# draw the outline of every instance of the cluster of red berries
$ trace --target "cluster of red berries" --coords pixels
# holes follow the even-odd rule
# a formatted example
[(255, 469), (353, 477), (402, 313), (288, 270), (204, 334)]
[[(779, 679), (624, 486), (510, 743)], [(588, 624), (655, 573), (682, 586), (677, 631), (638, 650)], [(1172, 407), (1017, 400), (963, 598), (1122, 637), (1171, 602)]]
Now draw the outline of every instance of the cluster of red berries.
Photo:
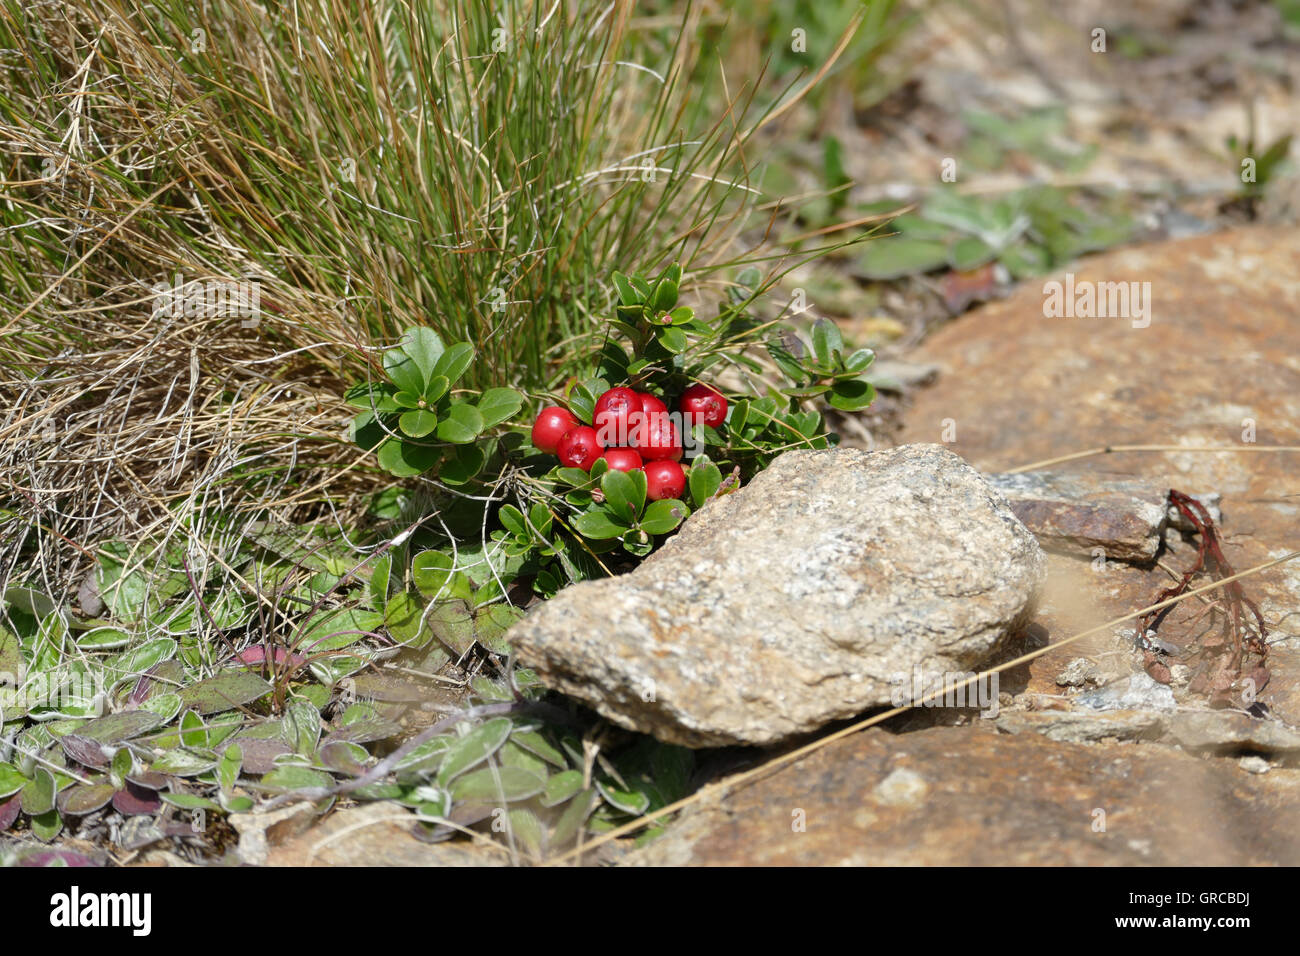
[[(587, 471), (603, 456), (610, 468), (624, 471), (643, 470), (647, 478), (647, 497), (651, 500), (678, 498), (685, 492), (686, 476), (680, 464), (682, 446), (679, 431), (664, 402), (655, 396), (619, 386), (606, 391), (594, 405), (593, 426), (583, 425), (569, 410), (559, 406), (545, 407), (534, 424), (531, 436), (532, 444), (544, 452), (557, 454), (562, 464)], [(679, 409), (686, 422), (717, 427), (726, 419), (727, 399), (708, 385), (698, 384), (689, 387), (679, 399)]]

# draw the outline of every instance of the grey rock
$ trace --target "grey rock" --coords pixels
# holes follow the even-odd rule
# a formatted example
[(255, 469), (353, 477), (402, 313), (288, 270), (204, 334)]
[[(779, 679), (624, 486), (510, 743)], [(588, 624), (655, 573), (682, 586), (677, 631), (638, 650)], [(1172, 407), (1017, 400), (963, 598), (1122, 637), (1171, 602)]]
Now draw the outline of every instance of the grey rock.
[(584, 701), (618, 725), (687, 746), (775, 743), (890, 702), (898, 682), (918, 668), (927, 673), (970, 672), (989, 660), (1030, 616), (1046, 559), (1033, 537), (974, 469), (940, 445), (908, 445), (875, 453), (851, 449), (787, 452), (742, 490), (707, 503), (661, 550), (628, 575), (571, 586), (521, 620), (507, 636), (522, 662), (534, 668), (548, 685)]
[(1167, 718), (1161, 713), (1150, 711), (1131, 711), (1091, 712), (1046, 710), (1027, 712), (1006, 712), (999, 717), (995, 725), (999, 731), (1010, 734), (1035, 733), (1055, 741), (1073, 743), (1093, 743), (1105, 740), (1133, 740), (1158, 738), (1165, 730)]
[[(1167, 501), (1168, 488), (1148, 481), (1086, 473), (1029, 472), (987, 475), (990, 484), (1005, 495), (1013, 511), (1038, 538), (1045, 548), (1092, 557), (1098, 547), (1111, 559), (1142, 562), (1153, 560), (1167, 526), (1191, 532), (1195, 527)], [(1221, 521), (1219, 493), (1190, 495), (1204, 505), (1216, 525)]]
[(1182, 711), (1169, 722), (1167, 738), (1189, 750), (1208, 751), (1253, 751), (1258, 753), (1291, 755), (1300, 754), (1300, 733), (1277, 721), (1257, 719), (1243, 713), (1228, 711)]
[(917, 806), (923, 802), (929, 790), (929, 786), (924, 777), (915, 771), (907, 768), (896, 768), (872, 790), (875, 798), (879, 803), (890, 806), (907, 807)]
[(1167, 519), (1165, 501), (1167, 490), (1147, 484), (1083, 473), (1070, 475), (1045, 472), (989, 475), (989, 483), (1006, 496), (1012, 510), (1046, 548), (1089, 556), (1099, 547), (1108, 558), (1145, 562), (1155, 557)]
[(1055, 678), (1055, 682), (1058, 686), (1075, 687), (1082, 687), (1088, 685), (1100, 685), (1103, 680), (1101, 671), (1096, 663), (1086, 658), (1081, 657), (1072, 659)]
[(270, 847), (306, 830), (318, 813), (311, 803), (303, 802), (275, 810), (233, 813), (229, 815), (229, 822), (239, 835), (237, 854), (241, 862), (247, 865), (266, 865)]
[(1127, 679), (1117, 681), (1097, 691), (1079, 696), (1076, 701), (1078, 705), (1100, 711), (1123, 710), (1146, 710), (1170, 713), (1178, 708), (1171, 687), (1153, 680), (1146, 672), (1131, 674)]

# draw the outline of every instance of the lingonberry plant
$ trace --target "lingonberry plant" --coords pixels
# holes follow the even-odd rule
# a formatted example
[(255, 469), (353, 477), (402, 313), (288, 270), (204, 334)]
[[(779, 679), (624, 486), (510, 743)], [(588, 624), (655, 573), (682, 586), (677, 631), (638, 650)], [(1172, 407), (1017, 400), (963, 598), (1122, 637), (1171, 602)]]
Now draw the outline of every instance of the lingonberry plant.
[[(532, 429), (534, 449), (559, 456), (560, 464), (542, 472), (534, 465), (518, 486), (523, 508), (511, 511), (512, 523), (540, 505), (561, 519), (548, 524), (547, 559), (569, 551), (591, 554), (606, 573), (653, 550), (656, 536), (672, 532), (691, 511), (716, 495), (735, 489), (782, 451), (797, 447), (824, 448), (833, 441), (813, 403), (823, 400), (844, 411), (865, 407), (873, 399), (873, 388), (861, 377), (874, 357), (866, 349), (847, 355), (833, 323), (815, 322), (809, 347), (791, 330), (782, 330), (765, 343), (771, 365), (764, 366), (753, 348), (770, 325), (753, 319), (745, 309), (756, 294), (757, 273), (744, 273), (713, 321), (699, 319), (693, 308), (677, 304), (683, 270), (673, 264), (657, 277), (613, 275), (618, 304), (600, 345), (594, 378), (570, 383), (560, 404), (543, 409)], [(548, 594), (561, 583), (553, 560), (535, 570), (534, 584)], [(517, 554), (526, 555), (525, 536), (514, 530), (512, 540)], [(729, 390), (717, 380), (723, 375), (735, 382)]]
[(547, 597), (569, 582), (618, 572), (638, 562), (695, 509), (738, 487), (786, 449), (826, 447), (836, 439), (827, 433), (817, 402), (848, 411), (866, 407), (875, 394), (862, 376), (874, 357), (867, 349), (847, 354), (834, 323), (814, 322), (809, 342), (747, 311), (763, 290), (756, 269), (740, 274), (710, 320), (678, 302), (683, 270), (674, 263), (656, 277), (613, 274), (614, 313), (592, 344), (591, 378), (571, 378), (562, 395), (552, 397), (529, 427), (507, 425), (522, 401), (511, 388), (491, 388), (476, 398), (452, 389), (473, 358), (468, 342), (445, 346), (430, 329), (410, 329), (399, 344), (382, 355), (386, 379), (356, 385), (346, 397), (360, 409), (351, 429), (358, 444), (377, 452), (379, 465), (399, 476), (426, 474), (439, 485), (459, 489), (466, 530), (487, 535), (479, 544), (452, 531), (416, 537), (410, 564), (420, 594), (436, 602), (453, 598), (481, 608), (530, 592)]

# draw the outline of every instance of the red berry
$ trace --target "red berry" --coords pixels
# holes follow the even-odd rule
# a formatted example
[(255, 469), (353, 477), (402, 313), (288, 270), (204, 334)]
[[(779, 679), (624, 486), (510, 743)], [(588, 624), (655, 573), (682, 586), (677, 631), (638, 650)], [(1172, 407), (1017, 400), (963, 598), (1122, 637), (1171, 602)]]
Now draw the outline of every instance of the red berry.
[(630, 416), (641, 408), (640, 398), (636, 392), (626, 387), (616, 387), (608, 390), (598, 399), (594, 407), (593, 424), (603, 444), (610, 446), (627, 445), (631, 429)]
[(686, 477), (681, 465), (674, 461), (664, 460), (648, 461), (644, 467), (647, 478), (647, 497), (653, 501), (680, 498), (685, 491)]
[(641, 401), (641, 409), (644, 413), (665, 412), (668, 410), (666, 404), (655, 395), (648, 393), (639, 393)]
[(611, 469), (623, 471), (631, 471), (642, 467), (643, 461), (640, 455), (635, 451), (629, 448), (612, 448), (605, 451), (603, 456), (607, 461)]
[(678, 430), (669, 413), (665, 412), (642, 413), (633, 436), (633, 444), (646, 461), (664, 459), (679, 460), (682, 455), (682, 447)]
[(584, 471), (589, 471), (593, 463), (600, 458), (603, 450), (597, 436), (596, 430), (588, 426), (580, 425), (566, 432), (558, 444), (557, 452), (562, 465), (579, 468)]
[(532, 429), (531, 438), (532, 444), (542, 451), (554, 454), (561, 439), (567, 431), (580, 425), (577, 418), (564, 407), (552, 406), (544, 409), (539, 415)]
[(639, 430), (644, 427), (647, 419), (661, 413), (667, 413), (668, 409), (664, 402), (657, 397), (649, 393), (637, 393), (639, 401), (639, 408), (633, 411), (629, 418), (629, 444), (635, 447), (639, 444)]
[(702, 383), (698, 383), (689, 387), (682, 395), (679, 404), (679, 409), (685, 414), (692, 416), (689, 420), (692, 424), (700, 422), (710, 427), (716, 428), (725, 420), (728, 404), (727, 399), (714, 389)]

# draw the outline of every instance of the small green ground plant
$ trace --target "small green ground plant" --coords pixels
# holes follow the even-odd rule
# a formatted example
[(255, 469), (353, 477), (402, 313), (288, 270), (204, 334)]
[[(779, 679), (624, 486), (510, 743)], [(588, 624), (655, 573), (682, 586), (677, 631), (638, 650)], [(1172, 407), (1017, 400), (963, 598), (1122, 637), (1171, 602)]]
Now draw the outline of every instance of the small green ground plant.
[[(0, 293), (7, 319), (0, 345), (0, 468), (7, 490), (0, 504), (0, 832), (48, 843), (68, 833), (126, 853), (160, 843), (209, 857), (227, 815), (260, 804), (307, 800), (321, 812), (341, 800), (391, 799), (411, 808), (425, 837), (494, 830), (524, 860), (682, 796), (691, 783), (691, 754), (638, 739), (613, 739), (592, 716), (551, 697), (513, 659), (504, 635), (529, 603), (573, 582), (631, 569), (690, 513), (746, 480), (783, 449), (829, 445), (819, 404), (866, 405), (865, 354), (848, 355), (827, 325), (806, 341), (757, 309), (788, 263), (763, 243), (762, 200), (744, 162), (747, 141), (769, 113), (754, 84), (720, 85), (689, 10), (676, 25), (641, 25), (629, 3), (600, 8), (519, 2), (355, 5), (313, 0), (290, 16), (237, 3), (131, 5), (95, 0), (60, 9), (0, 2), (0, 128), (15, 157), (0, 186)], [(638, 478), (597, 468), (575, 476), (529, 445), (527, 417), (551, 400), (588, 419), (601, 390), (621, 382), (671, 397), (708, 376), (729, 395), (728, 420), (706, 432), (678, 504), (650, 501)], [(253, 283), (261, 308), (238, 317), (213, 309), (159, 310), (156, 289), (177, 277), (194, 303), (216, 284)], [(413, 739), (398, 721), (410, 700), (392, 700), (398, 674), (448, 713)]]

